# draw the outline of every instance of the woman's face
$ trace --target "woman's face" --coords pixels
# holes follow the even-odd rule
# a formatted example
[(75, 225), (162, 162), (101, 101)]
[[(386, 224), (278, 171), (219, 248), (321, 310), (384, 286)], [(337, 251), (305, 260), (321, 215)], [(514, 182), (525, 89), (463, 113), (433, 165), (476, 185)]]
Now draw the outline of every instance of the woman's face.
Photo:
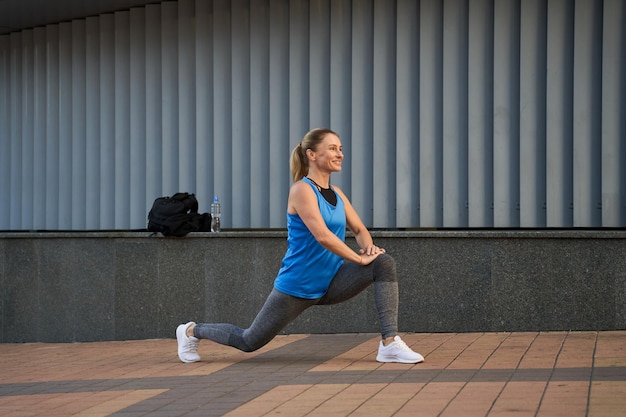
[(342, 162), (344, 158), (341, 142), (338, 136), (328, 133), (323, 139), (315, 151), (311, 150), (307, 153), (309, 156), (309, 164), (314, 165), (319, 169), (324, 171), (335, 172), (341, 171), (342, 166)]

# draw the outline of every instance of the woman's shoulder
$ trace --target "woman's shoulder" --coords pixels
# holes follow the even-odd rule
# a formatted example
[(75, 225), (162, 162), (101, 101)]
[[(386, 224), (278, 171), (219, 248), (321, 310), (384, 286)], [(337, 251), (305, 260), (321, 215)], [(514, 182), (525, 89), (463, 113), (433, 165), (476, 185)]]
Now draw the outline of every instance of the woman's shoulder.
[(297, 207), (304, 203), (305, 204), (312, 201), (316, 198), (315, 193), (311, 186), (307, 182), (303, 180), (299, 180), (293, 184), (290, 189), (288, 200), (288, 213), (293, 214), (298, 212)]
[(304, 178), (299, 180), (292, 184), (290, 191), (295, 192), (302, 192), (302, 190), (308, 190), (306, 189), (312, 190), (312, 187)]
[(304, 178), (303, 178), (291, 184), (290, 192), (300, 193), (305, 192), (305, 193), (312, 192), (314, 193), (314, 185), (312, 184)]

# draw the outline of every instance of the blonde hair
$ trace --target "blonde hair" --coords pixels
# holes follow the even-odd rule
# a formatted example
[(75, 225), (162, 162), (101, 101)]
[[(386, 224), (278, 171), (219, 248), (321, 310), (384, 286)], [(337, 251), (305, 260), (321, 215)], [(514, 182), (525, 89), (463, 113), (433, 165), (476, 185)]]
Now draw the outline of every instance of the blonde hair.
[(310, 130), (292, 151), (291, 155), (290, 164), (291, 172), (294, 183), (300, 180), (308, 174), (308, 160), (306, 152), (309, 148), (315, 151), (317, 147), (323, 140), (326, 135), (331, 134), (338, 135), (333, 131), (327, 128), (317, 128)]

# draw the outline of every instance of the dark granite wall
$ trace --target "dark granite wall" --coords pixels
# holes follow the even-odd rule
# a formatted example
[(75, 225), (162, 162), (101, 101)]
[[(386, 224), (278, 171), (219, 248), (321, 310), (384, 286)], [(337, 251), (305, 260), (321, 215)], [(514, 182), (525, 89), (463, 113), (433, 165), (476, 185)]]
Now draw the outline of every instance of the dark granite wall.
[[(270, 290), (286, 246), (286, 233), (282, 231), (191, 234), (180, 239), (153, 237), (141, 232), (82, 233), (0, 233), (0, 342), (56, 342), (172, 338), (177, 324), (190, 320), (234, 323), (244, 327), (250, 323)], [(400, 332), (446, 332), (626, 329), (626, 231), (565, 231), (373, 231), (376, 242), (396, 258), (400, 283)], [(311, 308), (285, 329), (284, 333), (378, 332), (378, 326), (371, 288), (354, 299), (336, 306)]]

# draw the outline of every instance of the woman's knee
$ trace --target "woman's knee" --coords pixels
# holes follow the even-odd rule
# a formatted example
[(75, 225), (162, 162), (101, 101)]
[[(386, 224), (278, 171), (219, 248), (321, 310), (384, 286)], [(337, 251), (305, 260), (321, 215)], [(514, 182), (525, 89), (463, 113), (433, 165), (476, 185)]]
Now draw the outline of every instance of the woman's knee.
[(246, 352), (248, 352), (250, 348), (248, 346), (240, 335), (230, 334), (232, 335), (229, 335), (227, 344), (240, 350)]
[(237, 348), (243, 351), (248, 353), (253, 352), (263, 347), (269, 343), (277, 334), (273, 332), (269, 333), (256, 333), (251, 331), (251, 329), (246, 329), (243, 334), (237, 341)]
[(396, 266), (395, 259), (390, 255), (385, 253), (378, 256), (374, 261), (374, 281), (386, 281), (397, 282), (397, 277)]

